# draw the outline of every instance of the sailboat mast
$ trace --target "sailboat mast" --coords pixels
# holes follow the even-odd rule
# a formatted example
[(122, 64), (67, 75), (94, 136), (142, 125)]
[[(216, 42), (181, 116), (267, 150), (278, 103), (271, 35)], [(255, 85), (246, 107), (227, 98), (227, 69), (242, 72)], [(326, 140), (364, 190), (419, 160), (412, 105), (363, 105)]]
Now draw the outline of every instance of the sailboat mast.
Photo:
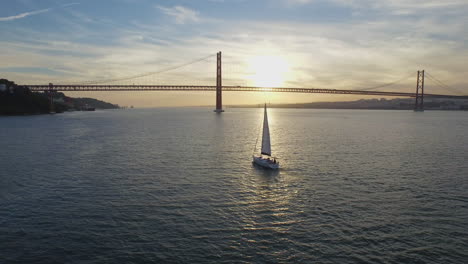
[(263, 128), (262, 141), (262, 145), (261, 154), (271, 156), (271, 151), (270, 136), (269, 129), (267, 111), (266, 104), (265, 102), (264, 111), (264, 117)]

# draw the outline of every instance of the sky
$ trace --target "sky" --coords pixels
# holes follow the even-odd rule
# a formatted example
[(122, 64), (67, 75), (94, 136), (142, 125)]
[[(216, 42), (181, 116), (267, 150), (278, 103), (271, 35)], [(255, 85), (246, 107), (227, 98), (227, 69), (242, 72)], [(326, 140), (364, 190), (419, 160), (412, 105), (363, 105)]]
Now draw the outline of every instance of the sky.
[[(160, 73), (113, 83), (118, 84), (178, 84), (215, 85), (216, 52), (223, 51), (223, 85), (234, 85), (300, 87), (342, 89), (363, 89), (399, 81), (379, 90), (414, 92), (416, 83), (416, 72), (423, 69), (446, 86), (445, 88), (431, 80), (426, 80), (426, 93), (468, 94), (467, 66), (468, 52), (468, 0), (412, 0), (233, 0), (110, 0), (106, 1), (72, 0), (0, 0), (0, 78), (6, 78), (19, 84), (72, 83), (117, 79), (148, 73)], [(68, 95), (80, 97), (93, 97), (120, 104), (147, 107), (170, 106), (213, 105), (215, 94), (203, 92), (182, 93), (178, 92), (123, 92), (115, 93), (83, 92)], [(355, 96), (334, 95), (267, 93), (231, 93), (224, 93), (224, 104), (287, 103), (362, 99)], [(191, 65), (178, 67), (197, 60)]]

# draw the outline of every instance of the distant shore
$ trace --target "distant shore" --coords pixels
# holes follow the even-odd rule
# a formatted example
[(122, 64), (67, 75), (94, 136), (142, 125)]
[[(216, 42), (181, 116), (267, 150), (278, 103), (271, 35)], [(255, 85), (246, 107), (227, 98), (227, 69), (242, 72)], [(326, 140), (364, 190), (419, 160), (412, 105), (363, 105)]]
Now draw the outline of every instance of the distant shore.
[[(353, 101), (323, 102), (300, 103), (294, 104), (268, 104), (268, 108), (284, 108), (307, 109), (351, 109), (374, 110), (412, 110), (414, 107), (414, 99), (402, 98), (404, 99), (398, 98), (389, 100), (383, 98), (381, 99), (364, 99)], [(468, 111), (468, 100), (458, 100), (436, 99), (426, 99), (424, 104), (425, 110), (455, 110)], [(228, 108), (259, 108), (263, 107), (263, 104), (254, 104), (250, 105), (227, 105)]]
[[(91, 98), (74, 98), (66, 96), (62, 93), (58, 92), (54, 92), (51, 94), (44, 92), (33, 92), (26, 86), (20, 86), (11, 81), (4, 79), (0, 79), (0, 116), (36, 115), (40, 114), (61, 113), (68, 111), (93, 111), (96, 109), (116, 109), (121, 108), (117, 105)], [(52, 99), (53, 103), (52, 108), (50, 103)]]

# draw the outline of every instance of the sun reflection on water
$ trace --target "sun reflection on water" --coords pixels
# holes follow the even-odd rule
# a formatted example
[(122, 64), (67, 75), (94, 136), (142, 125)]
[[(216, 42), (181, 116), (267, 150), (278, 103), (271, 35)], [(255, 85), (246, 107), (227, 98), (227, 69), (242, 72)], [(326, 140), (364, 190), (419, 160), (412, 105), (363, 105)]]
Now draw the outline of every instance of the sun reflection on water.
[(288, 233), (291, 226), (297, 222), (294, 217), (294, 213), (290, 208), (290, 202), (295, 196), (294, 192), (290, 189), (286, 178), (281, 173), (281, 171), (273, 171), (262, 169), (252, 165), (251, 173), (246, 174), (239, 183), (240, 192), (242, 192), (240, 203), (242, 210), (239, 221), (241, 225), (242, 239), (249, 243), (265, 246), (274, 242), (267, 238), (273, 236), (277, 239)]

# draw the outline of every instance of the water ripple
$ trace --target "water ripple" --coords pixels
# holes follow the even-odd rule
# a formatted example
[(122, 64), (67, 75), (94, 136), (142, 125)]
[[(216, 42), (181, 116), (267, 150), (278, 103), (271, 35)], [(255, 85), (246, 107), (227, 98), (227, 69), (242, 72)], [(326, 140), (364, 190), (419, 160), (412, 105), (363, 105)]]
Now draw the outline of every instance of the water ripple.
[(232, 109), (222, 115), (215, 115), (205, 109), (135, 109), (131, 111), (97, 111), (93, 113), (72, 113), (50, 116), (0, 118), (0, 137), (9, 139), (0, 141), (0, 175), (0, 263), (356, 263), (464, 263), (468, 257), (468, 196), (467, 135), (468, 117), (462, 112), (429, 112), (417, 115), (402, 111), (270, 110), (273, 152), (280, 157), (282, 168), (277, 172), (266, 171), (253, 166), (250, 160), (257, 133), (260, 112), (254, 109)]

